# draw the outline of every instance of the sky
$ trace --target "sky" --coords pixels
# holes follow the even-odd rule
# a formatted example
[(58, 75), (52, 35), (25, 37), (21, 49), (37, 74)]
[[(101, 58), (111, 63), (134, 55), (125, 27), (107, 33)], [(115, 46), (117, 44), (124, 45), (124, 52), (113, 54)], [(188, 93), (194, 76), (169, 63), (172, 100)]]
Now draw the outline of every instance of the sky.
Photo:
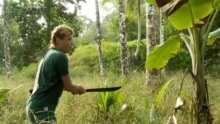
[[(81, 10), (79, 11), (79, 15), (82, 15), (87, 17), (93, 21), (97, 20), (96, 19), (95, 1), (96, 0), (86, 0), (86, 2), (82, 2), (78, 3), (81, 5)], [(106, 3), (104, 6), (100, 7), (99, 12), (100, 10), (100, 18), (102, 21), (104, 17), (108, 14), (112, 13), (114, 9), (113, 4), (109, 3)], [(75, 5), (72, 5), (68, 4), (67, 7), (71, 9), (68, 10), (71, 11), (74, 6)], [(0, 0), (0, 6), (3, 4), (3, 0)], [(0, 15), (2, 12), (2, 8), (0, 7)]]
[[(96, 11), (95, 0), (86, 0), (86, 2), (82, 2), (78, 3), (81, 5), (81, 10), (79, 11), (79, 15), (82, 15), (87, 17), (93, 21), (97, 20), (96, 19)], [(103, 6), (100, 6), (99, 10), (100, 12), (100, 18), (102, 21), (104, 17), (108, 14), (112, 13), (114, 9), (114, 8), (113, 4), (109, 3), (107, 3)]]
[(3, 0), (0, 0), (0, 14), (2, 14), (2, 10)]

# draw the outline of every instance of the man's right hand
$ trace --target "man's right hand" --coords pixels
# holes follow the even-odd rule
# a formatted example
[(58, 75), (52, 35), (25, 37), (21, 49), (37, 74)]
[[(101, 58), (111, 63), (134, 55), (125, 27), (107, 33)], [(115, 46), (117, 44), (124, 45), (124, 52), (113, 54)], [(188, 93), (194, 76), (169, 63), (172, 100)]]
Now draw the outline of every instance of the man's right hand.
[(78, 87), (77, 85), (77, 94), (79, 94), (80, 95), (85, 93), (86, 91), (86, 90), (83, 86), (79, 85)]
[(61, 77), (64, 85), (64, 90), (65, 90), (72, 93), (74, 95), (79, 94), (80, 95), (86, 92), (86, 90), (83, 86), (74, 84), (73, 85), (69, 76), (70, 75), (65, 75), (67, 76), (63, 76)]

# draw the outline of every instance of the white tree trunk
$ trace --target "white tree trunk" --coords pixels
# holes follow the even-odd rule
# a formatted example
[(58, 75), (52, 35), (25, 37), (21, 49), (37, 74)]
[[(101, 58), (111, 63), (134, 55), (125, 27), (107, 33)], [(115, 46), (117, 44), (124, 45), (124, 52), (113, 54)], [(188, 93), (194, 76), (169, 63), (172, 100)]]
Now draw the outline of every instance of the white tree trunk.
[[(165, 17), (162, 12), (161, 7), (159, 10), (159, 14), (160, 18), (159, 16), (160, 20), (160, 43), (161, 45), (164, 44), (164, 17)], [(162, 75), (166, 74), (165, 73), (165, 69), (162, 69), (161, 72)]]
[(135, 56), (136, 58), (139, 52), (141, 39), (141, 13), (140, 4), (140, 0), (137, 0), (137, 4), (138, 16), (138, 35), (137, 42), (137, 46), (135, 54)]
[(119, 0), (119, 27), (120, 33), (121, 53), (121, 67), (122, 75), (127, 75), (128, 73), (128, 60), (127, 49), (126, 34), (125, 16), (124, 7), (124, 0)]
[(163, 44), (164, 42), (164, 16), (161, 9), (159, 10), (159, 14), (160, 18), (159, 16), (160, 22), (159, 21), (160, 24), (160, 44)]
[(99, 8), (98, 0), (95, 0), (96, 10), (96, 31), (97, 37), (96, 37), (98, 49), (98, 55), (99, 67), (101, 76), (105, 75), (104, 74), (104, 69), (102, 60), (102, 56), (101, 41), (101, 34), (100, 23)]
[[(147, 33), (146, 38), (147, 55), (153, 50), (154, 46), (158, 45), (160, 41), (159, 36), (159, 12), (157, 6), (152, 4), (147, 4), (146, 11), (147, 12), (146, 19), (147, 24), (146, 25), (147, 29), (146, 31)], [(158, 73), (159, 75), (159, 71), (158, 70), (154, 70), (150, 71), (146, 70), (146, 79), (147, 85), (150, 84), (148, 85), (153, 85), (154, 81), (155, 78), (156, 80)]]
[(8, 27), (7, 24), (8, 19), (7, 12), (7, 0), (4, 0), (3, 3), (3, 26), (4, 30), (3, 34), (4, 40), (4, 53), (5, 57), (4, 59), (6, 68), (7, 76), (10, 78), (12, 74), (11, 67), (11, 61), (10, 52), (9, 33), (7, 27)]

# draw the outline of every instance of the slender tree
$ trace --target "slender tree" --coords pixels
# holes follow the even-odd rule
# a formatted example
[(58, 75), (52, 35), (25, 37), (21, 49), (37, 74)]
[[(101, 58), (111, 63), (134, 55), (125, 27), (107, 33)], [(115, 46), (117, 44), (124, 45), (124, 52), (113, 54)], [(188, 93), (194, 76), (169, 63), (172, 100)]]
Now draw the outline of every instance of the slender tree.
[(44, 0), (44, 4), (45, 8), (44, 7), (45, 11), (44, 9), (44, 14), (43, 14), (46, 21), (47, 26), (46, 31), (46, 41), (48, 42), (50, 39), (50, 33), (53, 27), (54, 27), (52, 21), (53, 20), (52, 15), (52, 11), (54, 4), (53, 0)]
[(120, 0), (118, 1), (119, 3), (119, 24), (120, 40), (120, 44), (121, 44), (120, 46), (121, 50), (120, 55), (121, 53), (121, 67), (122, 75), (127, 75), (128, 73), (128, 61), (127, 48), (126, 33), (125, 17), (124, 6), (124, 0)]
[(137, 56), (139, 52), (141, 39), (141, 15), (140, 2), (142, 1), (138, 0), (137, 1), (137, 6), (138, 16), (138, 20), (137, 18), (138, 22), (138, 35), (137, 42), (137, 46), (135, 54), (135, 56)]
[(10, 41), (9, 37), (8, 26), (7, 22), (8, 23), (7, 8), (7, 0), (4, 0), (3, 3), (3, 21), (4, 35), (3, 34), (4, 40), (4, 50), (5, 60), (4, 58), (6, 68), (7, 76), (10, 78), (12, 74), (11, 67), (11, 61), (10, 50), (10, 46), (9, 39)]
[[(137, 22), (138, 15), (137, 4), (137, 0), (124, 0), (124, 7), (126, 22), (126, 27), (130, 27), (128, 28), (126, 28), (126, 39), (127, 41), (136, 40), (138, 37), (138, 20)], [(103, 21), (106, 26), (104, 27), (103, 27), (108, 33), (107, 38), (112, 40), (115, 41), (119, 40), (120, 38), (116, 31), (117, 30), (119, 29), (119, 25), (116, 25), (117, 22), (118, 24), (118, 18), (114, 16), (116, 15), (114, 14), (118, 12), (119, 11), (115, 9), (112, 13), (106, 16)], [(101, 5), (103, 5), (108, 2), (115, 6), (114, 7), (114, 8), (118, 8), (118, 0), (102, 0)], [(143, 11), (143, 12), (145, 11), (144, 9), (145, 7), (141, 5), (145, 5), (145, 4), (144, 0), (140, 0), (140, 12)], [(146, 30), (141, 30), (141, 39), (146, 38)], [(146, 23), (141, 23), (141, 28), (144, 29), (146, 28)], [(145, 15), (141, 15), (141, 21), (144, 22), (145, 22)], [(133, 54), (135, 55), (135, 54), (136, 49)], [(104, 33), (103, 36), (104, 37), (105, 37)]]
[(165, 18), (164, 14), (163, 14), (161, 9), (159, 9), (159, 17), (160, 23), (159, 21), (160, 26), (159, 24), (160, 29), (159, 27), (160, 31), (160, 44), (163, 44), (164, 42), (164, 16)]
[(95, 0), (96, 10), (96, 36), (98, 51), (98, 55), (99, 67), (101, 76), (105, 75), (104, 74), (104, 69), (102, 60), (102, 56), (101, 41), (101, 35), (100, 22), (99, 7), (99, 5), (98, 0)]
[[(147, 4), (146, 11), (147, 11), (146, 16), (147, 16), (146, 20), (147, 26), (145, 27), (147, 27), (146, 31), (147, 30), (146, 38), (147, 44), (146, 42), (147, 52), (147, 57), (148, 55), (151, 51), (152, 51), (154, 46), (158, 45), (160, 41), (159, 36), (159, 14), (158, 7), (154, 4)], [(154, 81), (157, 77), (157, 76), (159, 73), (159, 71), (155, 69), (153, 70), (146, 70), (146, 79), (147, 85), (153, 85)]]
[[(160, 24), (159, 28), (160, 26), (159, 30), (160, 29), (159, 33), (160, 31), (159, 35), (160, 33), (160, 44), (162, 45), (164, 42), (164, 19), (165, 17), (163, 13), (162, 14), (162, 10), (163, 9), (159, 8), (159, 21), (160, 19), (159, 26)], [(161, 75), (164, 75), (165, 73), (165, 69), (162, 69), (161, 71)]]

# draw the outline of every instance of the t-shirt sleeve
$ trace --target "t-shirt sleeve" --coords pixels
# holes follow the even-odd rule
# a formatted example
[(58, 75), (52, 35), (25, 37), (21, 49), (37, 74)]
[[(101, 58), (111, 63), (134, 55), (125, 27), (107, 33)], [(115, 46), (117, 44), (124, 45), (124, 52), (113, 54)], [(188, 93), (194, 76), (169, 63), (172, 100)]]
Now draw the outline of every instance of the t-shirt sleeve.
[(59, 75), (62, 76), (68, 75), (69, 71), (68, 68), (68, 60), (66, 55), (63, 55), (61, 54), (57, 56), (55, 62), (56, 60), (55, 64), (56, 62), (56, 65)]

